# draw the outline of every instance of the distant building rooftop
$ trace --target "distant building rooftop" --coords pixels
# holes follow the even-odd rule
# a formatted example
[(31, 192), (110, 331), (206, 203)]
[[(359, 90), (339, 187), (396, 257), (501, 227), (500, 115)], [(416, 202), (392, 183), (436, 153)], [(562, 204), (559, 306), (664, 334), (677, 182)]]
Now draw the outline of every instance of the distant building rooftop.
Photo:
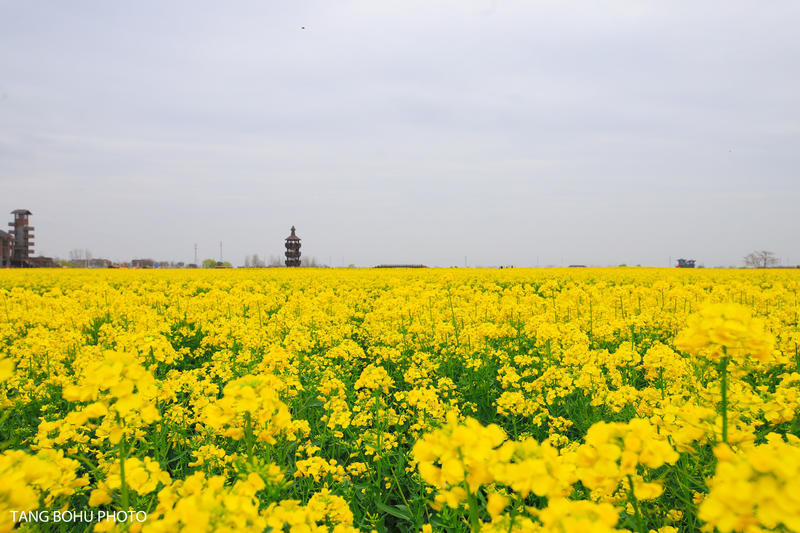
[(291, 234), (284, 240), (291, 241), (297, 241), (302, 240), (295, 234), (296, 230), (294, 226), (292, 226), (291, 229)]

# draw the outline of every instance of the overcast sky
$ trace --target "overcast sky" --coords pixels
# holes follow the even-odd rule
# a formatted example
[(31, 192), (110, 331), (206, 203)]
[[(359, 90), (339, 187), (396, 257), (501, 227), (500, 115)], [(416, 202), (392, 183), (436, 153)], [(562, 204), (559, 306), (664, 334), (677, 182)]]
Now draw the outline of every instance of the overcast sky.
[(714, 1), (422, 1), (70, 2), (0, 1), (0, 222), (16, 207), (32, 210), (37, 254), (66, 257), (73, 248), (89, 249), (95, 257), (192, 261), (196, 242), (200, 258), (218, 258), (221, 240), (225, 259), (241, 265), (246, 254), (279, 255), (292, 223), (303, 240), (303, 253), (334, 264), (423, 263), (435, 266), (480, 265), (636, 264), (667, 266), (670, 257), (691, 257), (708, 266), (739, 264), (752, 249), (769, 249), (792, 264), (800, 263), (800, 38), (800, 2)]

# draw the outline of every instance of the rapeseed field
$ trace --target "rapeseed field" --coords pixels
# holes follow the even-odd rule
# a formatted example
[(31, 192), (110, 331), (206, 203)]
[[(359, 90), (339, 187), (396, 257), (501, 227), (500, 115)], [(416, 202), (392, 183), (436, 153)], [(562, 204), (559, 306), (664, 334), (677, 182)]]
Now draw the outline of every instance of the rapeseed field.
[(281, 269), (190, 271), (17, 270), (0, 272), (0, 531), (289, 532), (333, 531), (642, 532), (800, 530), (800, 328), (798, 324), (800, 271), (617, 269), (396, 270)]

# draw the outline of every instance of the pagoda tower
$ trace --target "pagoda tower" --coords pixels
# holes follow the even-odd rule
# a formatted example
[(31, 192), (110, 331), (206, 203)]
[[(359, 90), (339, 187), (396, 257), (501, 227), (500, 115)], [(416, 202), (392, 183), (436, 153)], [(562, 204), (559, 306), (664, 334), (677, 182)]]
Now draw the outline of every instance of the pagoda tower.
[(286, 267), (300, 267), (300, 255), (301, 239), (295, 235), (295, 226), (291, 226), (291, 233), (285, 240), (285, 244), (286, 250), (285, 254), (286, 258), (285, 263)]

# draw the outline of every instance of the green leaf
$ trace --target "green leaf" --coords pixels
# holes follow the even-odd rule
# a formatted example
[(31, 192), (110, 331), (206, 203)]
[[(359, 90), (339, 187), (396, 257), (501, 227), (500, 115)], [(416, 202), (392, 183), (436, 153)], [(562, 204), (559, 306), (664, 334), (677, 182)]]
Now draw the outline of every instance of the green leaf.
[(410, 522), (413, 520), (410, 511), (406, 505), (400, 505), (390, 506), (383, 503), (379, 501), (376, 502), (378, 509), (393, 516)]

